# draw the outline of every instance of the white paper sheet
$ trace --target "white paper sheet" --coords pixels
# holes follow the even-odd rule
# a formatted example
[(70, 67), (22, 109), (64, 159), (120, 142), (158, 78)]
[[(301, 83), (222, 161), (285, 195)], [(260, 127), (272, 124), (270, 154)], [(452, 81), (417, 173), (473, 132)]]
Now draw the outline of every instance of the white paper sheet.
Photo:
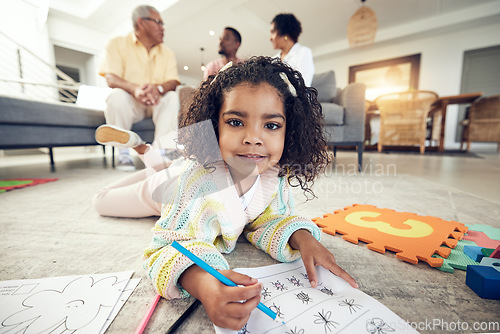
[(286, 325), (279, 325), (257, 308), (253, 311), (246, 325), (239, 332), (231, 331), (214, 326), (218, 334), (239, 333), (286, 333), (295, 334), (318, 333), (418, 333), (415, 329), (381, 303), (358, 289), (353, 288), (343, 280), (321, 267), (316, 267), (318, 278), (318, 288), (312, 288), (307, 280), (306, 271), (301, 260), (290, 263), (286, 263), (256, 268), (234, 269), (257, 279), (263, 284), (261, 302), (276, 312), (281, 320), (285, 321)]
[(99, 333), (103, 327), (129, 281), (133, 271), (115, 273), (45, 278), (37, 279), (4, 281), (0, 282), (0, 333), (69, 333)]
[(107, 320), (100, 332), (100, 334), (103, 334), (108, 328), (121, 309), (124, 305), (139, 283), (140, 282), (140, 278), (138, 279), (130, 279), (119, 298), (119, 299), (109, 315)]

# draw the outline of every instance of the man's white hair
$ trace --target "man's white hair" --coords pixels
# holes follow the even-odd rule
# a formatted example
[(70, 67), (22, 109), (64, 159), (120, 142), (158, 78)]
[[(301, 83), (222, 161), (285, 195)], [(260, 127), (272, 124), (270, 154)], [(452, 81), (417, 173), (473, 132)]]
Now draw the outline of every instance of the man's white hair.
[(137, 7), (133, 10), (132, 17), (132, 21), (134, 29), (135, 31), (137, 28), (137, 22), (139, 18), (147, 17), (149, 16), (151, 12), (159, 13), (157, 9), (155, 7), (148, 5), (141, 5)]

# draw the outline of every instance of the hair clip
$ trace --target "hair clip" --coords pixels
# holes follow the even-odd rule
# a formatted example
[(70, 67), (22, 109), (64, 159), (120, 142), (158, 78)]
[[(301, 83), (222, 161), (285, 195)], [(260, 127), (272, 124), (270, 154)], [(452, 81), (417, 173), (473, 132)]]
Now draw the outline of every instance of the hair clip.
[(224, 71), (233, 65), (233, 62), (231, 61), (229, 62), (220, 69), (217, 74), (211, 82), (210, 84), (211, 84), (215, 81), (218, 76), (219, 73)]
[(297, 97), (297, 93), (295, 88), (291, 83), (287, 76), (284, 72), (280, 72), (279, 74), (282, 79), (288, 87), (288, 89), (293, 96), (296, 97)]

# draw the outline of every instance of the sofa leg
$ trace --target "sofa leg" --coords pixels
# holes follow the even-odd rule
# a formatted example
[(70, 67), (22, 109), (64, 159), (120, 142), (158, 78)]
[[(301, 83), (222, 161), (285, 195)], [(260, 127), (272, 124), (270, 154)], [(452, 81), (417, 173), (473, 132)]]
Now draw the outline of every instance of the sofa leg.
[(112, 168), (115, 168), (115, 149), (113, 145), (112, 150)]
[(361, 172), (362, 170), (362, 165), (363, 153), (364, 147), (363, 143), (361, 143), (357, 145), (358, 159), (358, 171)]
[(336, 153), (337, 149), (335, 145), (333, 145), (333, 149), (334, 159), (336, 157)]
[(103, 155), (103, 163), (106, 168), (107, 165), (106, 150), (106, 149), (105, 145), (102, 145)]
[(47, 148), (49, 149), (50, 163), (50, 168), (51, 172), (55, 172), (55, 166), (53, 152), (53, 148), (51, 147)]

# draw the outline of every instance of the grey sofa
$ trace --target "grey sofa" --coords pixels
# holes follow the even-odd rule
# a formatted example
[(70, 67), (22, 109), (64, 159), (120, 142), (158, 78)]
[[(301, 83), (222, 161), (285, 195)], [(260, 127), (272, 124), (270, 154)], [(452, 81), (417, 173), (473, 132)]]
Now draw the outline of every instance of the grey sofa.
[[(105, 123), (104, 113), (100, 110), (79, 107), (69, 103), (51, 103), (6, 96), (0, 96), (0, 149), (10, 149), (49, 148), (51, 171), (55, 168), (53, 152), (52, 148), (57, 147), (100, 145), (94, 139), (95, 128)], [(134, 124), (133, 130), (147, 141), (152, 141), (154, 133), (154, 125), (151, 119), (146, 119)]]
[(336, 86), (335, 74), (332, 70), (328, 72), (314, 75), (312, 85), (318, 92), (318, 99), (322, 107), (326, 125), (324, 129), (327, 145), (333, 147), (334, 157), (336, 153), (337, 146), (355, 146), (358, 154), (358, 170), (361, 171), (362, 165), (362, 158), (364, 147), (365, 117), (365, 85), (361, 83), (352, 83), (341, 89)]
[[(92, 108), (87, 108), (70, 103), (46, 102), (0, 95), (0, 149), (14, 149), (49, 148), (51, 171), (55, 170), (53, 147), (86, 146), (100, 145), (95, 141), (95, 131), (97, 127), (105, 123), (104, 111)], [(147, 118), (134, 124), (132, 130), (147, 142), (152, 142), (154, 138), (155, 127), (151, 118)], [(185, 117), (195, 89), (189, 86), (180, 86), (177, 91), (179, 95), (181, 107), (179, 118), (179, 122)], [(111, 161), (114, 168), (114, 147)], [(105, 152), (105, 146), (102, 151)]]

